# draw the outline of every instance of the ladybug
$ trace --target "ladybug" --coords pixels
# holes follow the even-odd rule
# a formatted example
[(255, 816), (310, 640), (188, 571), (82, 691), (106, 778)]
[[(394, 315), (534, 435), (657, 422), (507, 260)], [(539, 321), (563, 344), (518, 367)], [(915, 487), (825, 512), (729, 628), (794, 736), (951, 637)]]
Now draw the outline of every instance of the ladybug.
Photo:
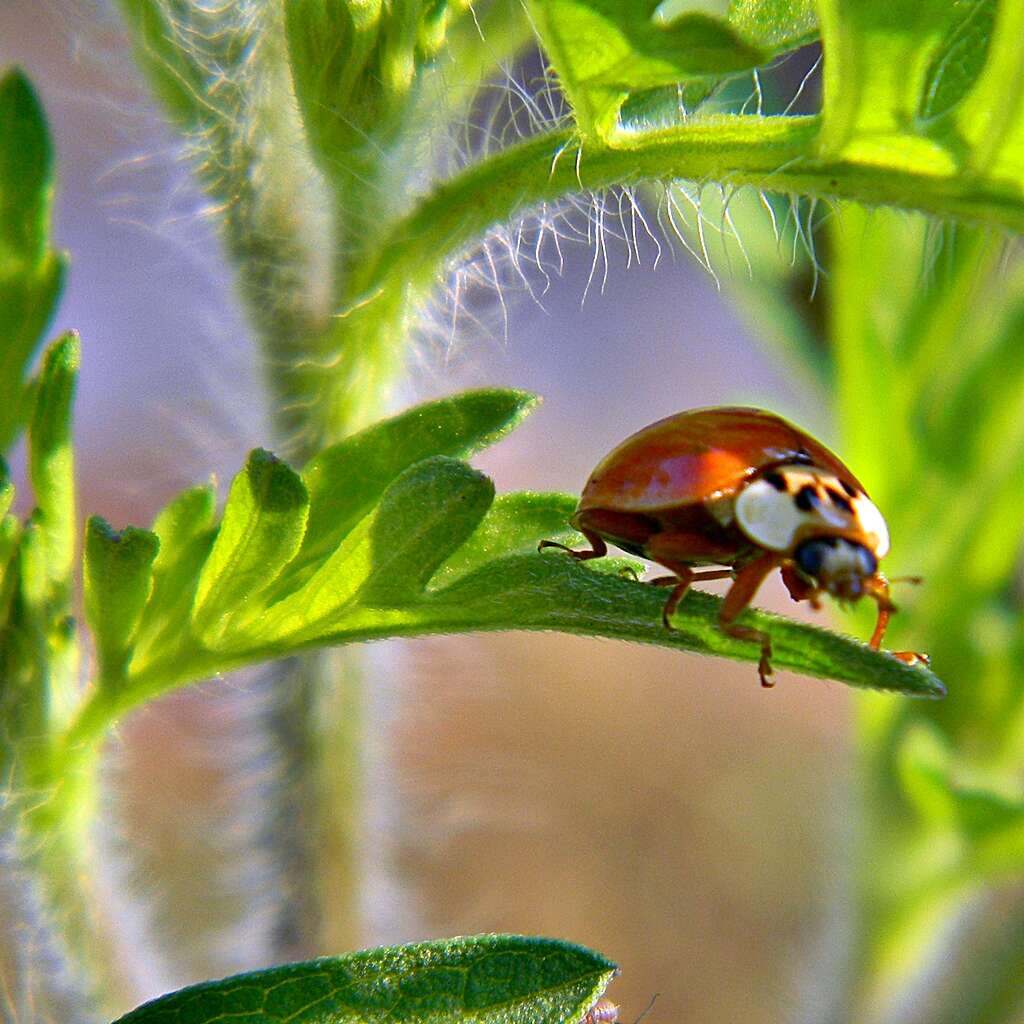
[[(736, 621), (767, 576), (777, 568), (794, 601), (809, 600), (817, 610), (822, 591), (846, 603), (868, 596), (877, 603), (878, 615), (869, 646), (879, 649), (892, 610), (888, 580), (877, 570), (890, 545), (885, 519), (850, 470), (831, 451), (798, 428), (770, 412), (752, 408), (716, 407), (681, 412), (641, 429), (615, 449), (592, 472), (570, 524), (588, 540), (591, 550), (576, 551), (552, 541), (542, 541), (540, 547), (559, 547), (580, 561), (606, 556), (608, 543), (664, 566), (675, 575), (651, 580), (652, 584), (672, 587), (661, 616), (666, 627), (693, 581), (731, 578), (733, 582), (723, 601), (718, 622), (723, 634), (760, 644), (759, 676), (763, 686), (770, 686), (772, 645), (768, 633)], [(891, 652), (906, 663), (928, 662), (926, 656), (912, 652)], [(726, 566), (695, 572), (695, 566)]]

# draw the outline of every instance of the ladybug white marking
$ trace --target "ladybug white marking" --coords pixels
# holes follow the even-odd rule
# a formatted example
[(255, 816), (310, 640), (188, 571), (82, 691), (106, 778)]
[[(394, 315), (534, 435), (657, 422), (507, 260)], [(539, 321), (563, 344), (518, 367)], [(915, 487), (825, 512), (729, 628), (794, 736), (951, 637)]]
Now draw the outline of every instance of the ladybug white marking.
[(735, 504), (736, 521), (745, 535), (757, 545), (771, 551), (790, 552), (797, 542), (811, 536), (850, 532), (863, 538), (864, 545), (879, 559), (889, 550), (888, 528), (877, 506), (862, 492), (851, 493), (834, 474), (812, 467), (786, 464), (752, 480), (737, 496)]

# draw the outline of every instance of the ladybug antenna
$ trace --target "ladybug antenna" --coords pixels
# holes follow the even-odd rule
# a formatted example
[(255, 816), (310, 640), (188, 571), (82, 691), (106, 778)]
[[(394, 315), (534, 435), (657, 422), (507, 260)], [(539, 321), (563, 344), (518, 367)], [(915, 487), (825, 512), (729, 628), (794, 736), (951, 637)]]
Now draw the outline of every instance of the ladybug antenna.
[(889, 583), (908, 583), (914, 585), (921, 585), (924, 581), (923, 577), (915, 575), (906, 575), (908, 576), (894, 577), (889, 579)]

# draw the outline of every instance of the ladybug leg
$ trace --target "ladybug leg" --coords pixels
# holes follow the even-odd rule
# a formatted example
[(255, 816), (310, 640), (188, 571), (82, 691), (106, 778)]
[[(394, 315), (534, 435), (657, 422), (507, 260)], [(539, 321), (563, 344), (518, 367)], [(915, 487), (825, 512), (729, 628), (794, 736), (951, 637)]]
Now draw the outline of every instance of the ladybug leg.
[(548, 548), (556, 548), (566, 552), (579, 562), (606, 556), (608, 550), (605, 541), (601, 536), (586, 529), (579, 530), (591, 546), (591, 550), (578, 551), (560, 543), (548, 540), (541, 540), (538, 545), (538, 551)]
[(736, 623), (736, 619), (749, 605), (763, 581), (780, 563), (779, 555), (773, 552), (766, 552), (744, 565), (736, 575), (735, 581), (726, 596), (719, 615), (719, 627), (726, 635), (760, 644), (761, 652), (758, 668), (761, 685), (768, 688), (774, 685), (770, 678), (772, 672), (771, 663), (772, 649), (770, 636), (762, 630)]
[[(878, 608), (876, 623), (869, 645), (873, 650), (881, 650), (881, 645), (891, 614), (895, 609), (889, 595), (889, 583), (883, 575), (879, 573), (870, 581), (868, 592), (875, 600)], [(890, 651), (891, 656), (910, 665), (921, 664), (927, 665), (931, 663), (928, 655), (922, 652), (904, 651)]]
[(781, 568), (782, 579), (792, 599), (796, 602), (808, 600), (815, 611), (820, 610), (819, 590), (810, 583), (800, 574), (792, 563), (786, 562)]
[(662, 563), (676, 572), (675, 576), (661, 577), (648, 581), (648, 585), (663, 587), (674, 586), (673, 591), (669, 596), (663, 609), (662, 617), (665, 628), (672, 629), (670, 620), (693, 582), (730, 578), (733, 574), (731, 569), (710, 570), (697, 572), (685, 565), (674, 565), (670, 563)]
[(662, 621), (665, 628), (671, 630), (671, 619), (688, 590), (695, 576), (694, 572), (689, 567), (681, 565), (677, 568), (669, 564), (668, 568), (676, 569), (676, 577), (665, 577), (666, 583), (657, 585), (669, 585), (669, 581), (674, 582), (674, 586), (662, 610)]

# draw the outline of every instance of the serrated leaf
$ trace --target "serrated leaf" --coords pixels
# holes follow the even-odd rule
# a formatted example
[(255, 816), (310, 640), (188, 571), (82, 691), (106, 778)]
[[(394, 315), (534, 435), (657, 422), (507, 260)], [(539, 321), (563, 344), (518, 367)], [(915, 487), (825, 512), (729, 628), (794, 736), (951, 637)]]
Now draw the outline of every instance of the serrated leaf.
[(245, 469), (235, 478), (230, 489), (217, 537), (199, 579), (192, 616), (194, 628), (209, 642), (214, 643), (226, 627), (229, 618), (242, 619), (259, 613), (258, 599), (296, 554), (303, 539), (309, 505), (309, 496), (301, 479), (288, 465), (263, 449), (256, 449), (251, 453)]
[(118, 533), (101, 517), (93, 516), (87, 521), (84, 556), (85, 615), (93, 636), (100, 668), (99, 677), (100, 685), (117, 685), (123, 680), (135, 635), (152, 588), (153, 564), (159, 549), (159, 542), (155, 534), (132, 526)]
[(486, 935), (375, 949), (344, 956), (297, 963), (193, 986), (152, 1001), (121, 1018), (116, 1024), (226, 1024), (230, 1020), (254, 1024), (364, 1024), (449, 1024), (454, 1020), (470, 1020), (478, 1024), (568, 1024), (581, 1018), (600, 996), (616, 971), (615, 965), (595, 952), (557, 940), (504, 935)]
[(51, 318), (64, 281), (65, 260), (48, 247), (53, 189), (52, 149), (44, 114), (30, 83), (18, 69), (0, 79), (0, 452), (7, 448), (31, 411), (24, 384), (28, 366)]
[(310, 495), (308, 526), (300, 552), (287, 574), (294, 585), (309, 577), (309, 572), (336, 548), (348, 531), (371, 510), (385, 490), (405, 469), (434, 454), (461, 458), (492, 444), (514, 428), (537, 404), (537, 397), (524, 392), (504, 389), (481, 389), (427, 403), (375, 425), (318, 454), (303, 470), (302, 476)]
[(68, 332), (47, 350), (36, 388), (35, 402), (29, 430), (29, 471), (38, 512), (38, 521), (44, 541), (47, 575), (56, 597), (61, 600), (69, 591), (75, 553), (76, 516), (75, 509), (73, 440), (71, 429), (72, 408), (80, 358), (80, 343), (76, 333)]
[(628, 93), (673, 84), (694, 76), (728, 74), (763, 63), (769, 54), (743, 40), (725, 21), (697, 13), (687, 13), (666, 21), (655, 18), (659, 0), (531, 0), (528, 6), (546, 52), (572, 106), (582, 135), (608, 138), (613, 134), (619, 109)]

